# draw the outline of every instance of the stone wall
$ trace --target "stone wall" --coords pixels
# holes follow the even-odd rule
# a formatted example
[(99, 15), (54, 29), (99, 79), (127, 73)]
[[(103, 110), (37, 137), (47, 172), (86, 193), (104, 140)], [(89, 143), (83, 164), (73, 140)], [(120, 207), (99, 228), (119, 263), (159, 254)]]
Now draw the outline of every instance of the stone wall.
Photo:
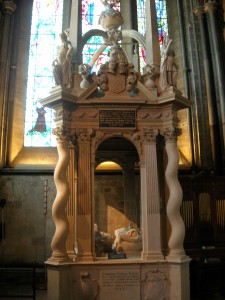
[[(132, 220), (130, 220), (125, 216), (124, 212), (125, 208), (124, 197), (124, 183), (123, 174), (116, 175), (95, 175), (95, 201), (94, 205), (95, 209), (95, 220), (94, 222), (98, 224), (99, 230), (113, 234), (115, 230), (123, 227), (127, 227)], [(134, 221), (135, 225), (140, 226), (140, 198), (139, 189), (140, 191), (139, 182), (139, 177), (140, 176), (136, 175), (136, 180), (135, 184), (136, 190), (136, 200), (138, 203), (138, 212), (137, 210), (138, 219)]]
[[(173, 40), (173, 44), (176, 55), (175, 59), (179, 67), (178, 74), (178, 88), (190, 99), (192, 106), (190, 110), (187, 109), (179, 111), (178, 117), (181, 120), (179, 125), (182, 130), (182, 135), (179, 137), (178, 144), (181, 156), (183, 156), (183, 164), (187, 165), (191, 163), (191, 152), (193, 151), (195, 158), (192, 163), (200, 167), (207, 168), (212, 168), (212, 154), (211, 150), (207, 102), (206, 87), (206, 80), (204, 74), (204, 68), (203, 53), (201, 41), (200, 30), (198, 21), (193, 12), (194, 7), (192, 3), (194, 1), (184, 0), (178, 8), (177, 3), (169, 1), (167, 3), (168, 15), (168, 25), (169, 35)], [(187, 141), (191, 142), (189, 137), (192, 133), (193, 140), (192, 142), (193, 146), (188, 145)], [(185, 84), (185, 75), (187, 79)]]
[[(43, 264), (45, 260), (51, 256), (51, 250), (50, 245), (52, 237), (54, 233), (54, 224), (51, 215), (51, 208), (56, 192), (52, 175), (9, 175), (0, 177), (0, 199), (6, 199), (6, 204), (4, 208), (1, 212), (1, 216), (4, 215), (5, 225), (5, 240), (0, 240), (0, 257), (1, 265), (9, 265)], [(47, 212), (45, 215), (44, 204), (44, 187), (46, 179), (48, 182), (48, 191)]]

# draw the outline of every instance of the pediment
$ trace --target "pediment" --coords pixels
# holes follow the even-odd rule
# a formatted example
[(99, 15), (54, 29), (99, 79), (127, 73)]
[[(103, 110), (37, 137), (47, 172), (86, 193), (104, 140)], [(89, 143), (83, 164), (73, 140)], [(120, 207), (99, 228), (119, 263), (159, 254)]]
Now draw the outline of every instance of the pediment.
[(78, 101), (80, 100), (84, 100), (92, 102), (106, 102), (132, 102), (137, 102), (144, 103), (149, 101), (153, 101), (153, 102), (157, 101), (157, 94), (156, 96), (157, 91), (153, 90), (153, 91), (148, 90), (141, 82), (138, 82), (137, 85), (134, 90), (128, 92), (124, 86), (123, 85), (125, 80), (124, 79), (122, 83), (122, 79), (119, 75), (118, 78), (115, 80), (113, 82), (110, 89), (106, 91), (101, 91), (98, 87), (98, 86), (97, 82), (92, 83), (88, 88), (81, 93), (77, 99)]

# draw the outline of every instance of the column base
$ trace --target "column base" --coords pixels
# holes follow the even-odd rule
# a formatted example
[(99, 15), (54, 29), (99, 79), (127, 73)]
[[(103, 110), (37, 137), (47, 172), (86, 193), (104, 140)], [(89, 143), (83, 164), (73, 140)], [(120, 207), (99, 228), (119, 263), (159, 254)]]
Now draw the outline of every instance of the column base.
[(58, 265), (63, 264), (67, 264), (72, 262), (73, 260), (67, 256), (68, 257), (53, 256), (52, 257), (48, 259), (45, 263), (48, 264)]
[(143, 260), (150, 261), (161, 261), (159, 262), (165, 261), (165, 259), (161, 252), (160, 253), (158, 252), (154, 252), (156, 253), (152, 252), (151, 253), (149, 252), (142, 252), (142, 254), (141, 255)]
[(77, 254), (79, 255), (75, 256), (75, 260), (76, 262), (80, 262), (84, 261), (82, 262), (88, 261), (90, 262), (95, 260), (92, 254), (87, 254), (83, 255), (85, 254), (79, 254), (81, 255)]
[(169, 262), (179, 262), (177, 263), (184, 262), (189, 262), (191, 259), (186, 255), (184, 251), (181, 252), (171, 253), (170, 252), (168, 256), (166, 256), (166, 260)]
[(55, 300), (70, 299), (70, 288), (71, 290), (70, 283), (70, 265), (68, 264), (66, 265), (55, 266), (53, 265), (48, 265), (48, 276), (47, 295), (47, 299), (50, 300)]
[(189, 270), (189, 265), (190, 259), (187, 260), (179, 263), (173, 262), (169, 262), (170, 268), (169, 275), (170, 273), (169, 279), (170, 277), (170, 295), (169, 299), (189, 300), (190, 298), (190, 291)]

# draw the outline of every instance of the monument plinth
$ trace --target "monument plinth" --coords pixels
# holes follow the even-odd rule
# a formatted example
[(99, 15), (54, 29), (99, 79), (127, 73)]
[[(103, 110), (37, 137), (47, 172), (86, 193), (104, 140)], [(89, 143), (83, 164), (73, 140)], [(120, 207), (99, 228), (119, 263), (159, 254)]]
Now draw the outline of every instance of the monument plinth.
[[(171, 41), (165, 43), (164, 55), (162, 59), (160, 73), (154, 64), (147, 64), (142, 75), (128, 60), (119, 42), (123, 35), (118, 28), (122, 23), (122, 18), (119, 12), (114, 9), (114, 2), (104, 0), (106, 8), (100, 20), (108, 34), (110, 49), (109, 61), (101, 65), (97, 74), (91, 73), (90, 65), (82, 64), (78, 69), (69, 67), (67, 76), (57, 78), (57, 87), (52, 90), (50, 96), (42, 100), (42, 104), (55, 110), (56, 127), (53, 132), (57, 135), (59, 160), (55, 172), (55, 181), (57, 193), (53, 208), (53, 215), (56, 231), (52, 241), (53, 257), (47, 261), (48, 269), (48, 300), (80, 299), (95, 299), (99, 300), (114, 299), (120, 300), (169, 299), (189, 300), (189, 259), (185, 254), (183, 247), (185, 229), (180, 213), (182, 198), (182, 191), (177, 176), (179, 161), (177, 146), (177, 139), (180, 134), (177, 114), (179, 110), (190, 106), (190, 101), (183, 96), (176, 86), (177, 69), (174, 60), (174, 52), (170, 49)], [(102, 192), (96, 197), (95, 191), (96, 165), (109, 160), (120, 165), (124, 177), (123, 185), (124, 193), (121, 202), (121, 194), (112, 187), (112, 183), (101, 191), (106, 191), (107, 197)], [(137, 172), (140, 179), (140, 191), (137, 197), (134, 186)], [(169, 60), (171, 64), (170, 73), (166, 72), (167, 56), (171, 56)], [(118, 255), (108, 260), (113, 249)], [(167, 228), (167, 217), (171, 228)], [(72, 44), (68, 43), (70, 54)], [(66, 82), (59, 78), (66, 78)], [(98, 225), (105, 228), (98, 229)]]

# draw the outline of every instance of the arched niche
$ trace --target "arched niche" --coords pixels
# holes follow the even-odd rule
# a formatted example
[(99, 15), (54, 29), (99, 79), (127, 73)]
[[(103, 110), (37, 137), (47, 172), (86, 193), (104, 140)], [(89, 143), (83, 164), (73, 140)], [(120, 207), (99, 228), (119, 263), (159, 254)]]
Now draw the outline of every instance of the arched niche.
[[(141, 226), (140, 209), (140, 183), (139, 160), (139, 155), (134, 145), (129, 141), (121, 137), (112, 137), (105, 140), (98, 146), (95, 157), (96, 164), (94, 186), (95, 195), (94, 200), (94, 216), (95, 230), (97, 229), (105, 238), (105, 245), (103, 245), (103, 251), (95, 254), (98, 256), (103, 256), (112, 251), (112, 247), (117, 250), (121, 246), (115, 242), (117, 230), (123, 228), (127, 229), (123, 233), (132, 228), (139, 230)], [(123, 244), (122, 252), (128, 254), (134, 249), (127, 248), (130, 244)], [(135, 254), (141, 253), (141, 243), (138, 243), (138, 251), (132, 251)], [(100, 248), (101, 244), (97, 244), (96, 253)], [(137, 245), (133, 245), (135, 250)]]

